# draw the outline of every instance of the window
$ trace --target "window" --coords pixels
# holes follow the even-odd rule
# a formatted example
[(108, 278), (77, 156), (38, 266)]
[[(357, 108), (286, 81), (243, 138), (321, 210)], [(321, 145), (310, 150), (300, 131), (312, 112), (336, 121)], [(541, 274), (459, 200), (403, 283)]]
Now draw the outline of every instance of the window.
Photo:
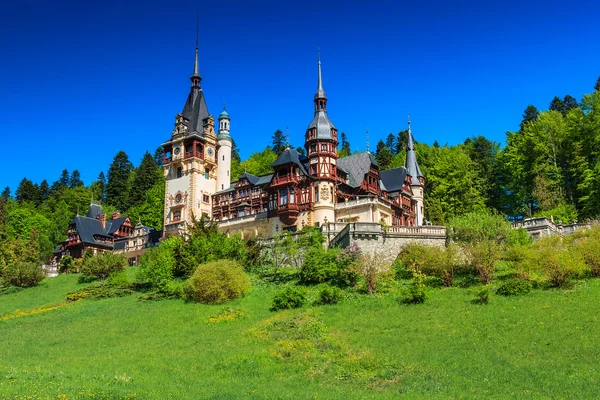
[(203, 202), (208, 203), (209, 203), (209, 196), (205, 194), (203, 194)]
[(176, 174), (177, 178), (181, 178), (182, 176), (182, 167), (178, 167), (177, 170)]
[(291, 203), (295, 203), (294, 194), (294, 190), (292, 187), (289, 192), (290, 199), (289, 202)]
[(223, 154), (222, 158), (223, 162), (225, 160), (225, 156)]
[(326, 144), (322, 144), (321, 146), (321, 150), (323, 151), (327, 151), (327, 146)]
[(179, 211), (174, 211), (173, 214), (173, 221), (180, 221), (181, 219), (181, 211), (177, 210)]
[(207, 168), (206, 167), (204, 177), (205, 179), (209, 179), (209, 169)]
[(222, 186), (221, 190), (225, 189), (224, 188), (224, 184), (222, 184)]
[(288, 194), (286, 189), (280, 191), (280, 205), (284, 205), (288, 204)]
[(319, 202), (319, 192), (318, 187), (315, 187), (315, 201), (318, 202)]

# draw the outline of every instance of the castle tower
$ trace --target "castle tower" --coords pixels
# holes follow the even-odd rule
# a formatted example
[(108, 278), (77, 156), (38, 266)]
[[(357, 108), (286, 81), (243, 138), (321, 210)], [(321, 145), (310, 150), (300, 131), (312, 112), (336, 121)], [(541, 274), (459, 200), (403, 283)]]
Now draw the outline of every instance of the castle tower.
[(424, 217), (424, 187), (425, 181), (418, 164), (416, 157), (414, 139), (412, 134), (410, 116), (408, 118), (408, 135), (406, 159), (405, 167), (408, 173), (411, 177), (411, 189), (413, 193), (413, 198), (416, 202), (416, 225), (419, 226), (423, 225)]
[(219, 123), (219, 133), (217, 137), (217, 152), (218, 156), (217, 161), (218, 166), (217, 169), (217, 192), (229, 188), (231, 179), (230, 175), (232, 147), (232, 139), (230, 135), (230, 118), (225, 106), (224, 106), (223, 110), (218, 119)]
[(318, 81), (317, 90), (314, 96), (314, 104), (315, 108), (314, 117), (307, 129), (305, 137), (305, 147), (309, 163), (309, 172), (315, 179), (313, 185), (315, 205), (314, 222), (322, 225), (328, 222), (335, 222), (335, 188), (337, 152), (338, 141), (336, 128), (329, 119), (327, 113), (327, 97), (322, 84), (321, 62), (319, 55), (318, 66)]
[(164, 227), (166, 235), (181, 234), (185, 232), (186, 224), (192, 222), (192, 216), (199, 218), (203, 213), (212, 216), (211, 195), (215, 193), (217, 188), (217, 138), (214, 128), (214, 118), (209, 114), (204, 94), (200, 85), (202, 79), (199, 72), (199, 51), (197, 38), (193, 72), (190, 77), (191, 83), (191, 88), (182, 112), (177, 114), (175, 124), (170, 140), (162, 144), (164, 151), (165, 199), (164, 208)]

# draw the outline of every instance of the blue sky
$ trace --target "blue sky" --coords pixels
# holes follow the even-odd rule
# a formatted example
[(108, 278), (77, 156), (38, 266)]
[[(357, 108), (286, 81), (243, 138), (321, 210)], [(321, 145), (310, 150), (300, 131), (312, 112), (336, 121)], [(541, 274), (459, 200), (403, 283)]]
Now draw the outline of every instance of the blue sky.
[(225, 100), (232, 119), (232, 133), (244, 158), (269, 144), (273, 131), (288, 126), (292, 145), (302, 145), (304, 131), (312, 118), (317, 69), (317, 47), (321, 47), (324, 87), (329, 97), (328, 114), (339, 130), (347, 133), (353, 150), (366, 149), (365, 131), (369, 129), (371, 146), (391, 132), (405, 130), (407, 113), (411, 114), (413, 132), (418, 141), (456, 144), (478, 133), (503, 143), (506, 130), (516, 130), (528, 103), (545, 110), (553, 96), (570, 94), (578, 99), (591, 91), (600, 73), (600, 5), (593, 1), (410, 2), (346, 1), (116, 2), (15, 1), (4, 5), (0, 18), (0, 130), (5, 148), (5, 165), (0, 171), (0, 185), (14, 189), (24, 176), (38, 183), (45, 178), (51, 183), (58, 178), (62, 169), (78, 169), (87, 185), (102, 171), (106, 171), (116, 152), (124, 149), (136, 166), (147, 149), (152, 153), (158, 145), (169, 138), (175, 116), (182, 108), (189, 90), (194, 55), (196, 10), (200, 10), (200, 68), (203, 88), (211, 114), (218, 115)]

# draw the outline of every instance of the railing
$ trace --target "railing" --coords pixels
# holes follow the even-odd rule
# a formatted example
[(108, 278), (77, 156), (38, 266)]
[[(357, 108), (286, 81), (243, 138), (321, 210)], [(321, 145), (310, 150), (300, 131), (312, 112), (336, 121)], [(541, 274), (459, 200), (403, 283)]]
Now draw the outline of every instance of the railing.
[(236, 224), (242, 222), (244, 222), (257, 219), (262, 219), (267, 217), (267, 212), (264, 212), (256, 214), (246, 215), (240, 217), (232, 218), (226, 220), (222, 220), (218, 221), (220, 227), (221, 226), (225, 226), (231, 224)]
[(291, 183), (297, 183), (299, 180), (297, 176), (295, 175), (288, 175), (280, 176), (274, 175), (272, 183), (273, 187), (275, 185)]
[(378, 198), (373, 197), (364, 198), (360, 199), (341, 202), (335, 204), (335, 210), (339, 210), (356, 207), (361, 205), (372, 204), (379, 204), (388, 207), (391, 205), (389, 203), (380, 201)]
[(410, 235), (427, 236), (446, 236), (446, 228), (443, 226), (426, 226), (390, 226), (387, 230), (388, 234)]
[(186, 152), (184, 156), (184, 158), (197, 157), (201, 159), (204, 159), (204, 154), (203, 152), (199, 152), (194, 151), (190, 152)]
[(280, 205), (279, 206), (278, 210), (280, 213), (285, 212), (298, 212), (299, 210), (299, 205), (295, 203), (289, 203)]

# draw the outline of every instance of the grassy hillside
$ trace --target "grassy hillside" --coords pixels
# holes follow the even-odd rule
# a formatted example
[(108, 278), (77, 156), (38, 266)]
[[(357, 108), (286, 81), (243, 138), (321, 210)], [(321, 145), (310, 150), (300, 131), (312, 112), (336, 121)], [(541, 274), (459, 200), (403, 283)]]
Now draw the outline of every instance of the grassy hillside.
[(66, 294), (86, 285), (78, 284), (75, 274), (45, 280), (40, 286), (0, 296), (0, 398), (138, 398), (142, 399), (197, 398), (339, 398), (350, 399), (377, 398), (496, 398), (600, 398), (600, 382), (598, 334), (600, 330), (600, 280), (579, 281), (572, 289), (538, 290), (520, 297), (493, 296), (489, 305), (473, 305), (471, 290), (456, 288), (430, 290), (428, 300), (422, 305), (399, 305), (396, 292), (373, 296), (348, 292), (340, 304), (273, 313), (268, 310), (277, 287), (256, 282), (249, 295), (226, 305), (214, 306), (185, 303), (181, 300), (139, 302), (137, 293), (126, 297), (65, 303)]

